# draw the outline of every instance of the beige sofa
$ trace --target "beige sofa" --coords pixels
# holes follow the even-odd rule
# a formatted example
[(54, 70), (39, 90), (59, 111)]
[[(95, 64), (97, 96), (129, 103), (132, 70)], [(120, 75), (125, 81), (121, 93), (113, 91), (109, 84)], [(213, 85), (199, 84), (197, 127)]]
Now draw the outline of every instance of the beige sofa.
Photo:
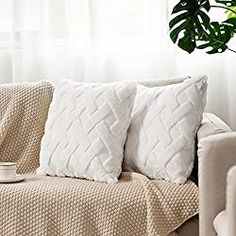
[[(211, 236), (216, 235), (213, 226), (213, 221), (215, 217), (220, 211), (224, 209), (225, 203), (224, 196), (226, 172), (234, 162), (234, 157), (236, 149), (236, 136), (226, 124), (213, 114), (205, 113), (201, 126), (198, 132), (198, 152), (196, 156), (196, 167), (194, 172), (192, 178), (198, 179), (197, 170), (197, 160), (200, 164), (199, 173), (200, 199), (200, 228), (201, 236)], [(18, 162), (19, 173), (29, 173), (34, 170), (24, 164), (31, 162), (29, 166), (38, 166), (38, 155), (41, 137), (43, 133), (44, 121), (47, 115), (47, 110), (44, 109), (50, 104), (52, 91), (48, 86), (37, 90), (34, 86), (30, 89), (22, 85), (20, 88), (9, 85), (2, 88), (2, 97), (10, 96), (6, 100), (6, 113), (3, 112), (3, 123), (5, 127), (2, 137), (0, 161), (13, 161)], [(0, 188), (2, 195), (14, 197), (12, 193), (17, 189), (17, 193), (23, 190), (28, 193), (32, 202), (24, 203), (24, 199), (18, 193), (17, 197), (22, 200), (26, 208), (32, 204), (35, 210), (37, 207), (33, 205), (35, 200), (41, 201), (41, 197), (45, 201), (47, 200), (41, 196), (49, 196), (48, 192), (52, 193), (52, 199), (54, 199), (54, 195), (51, 190), (54, 186), (58, 186), (62, 189), (60, 193), (66, 198), (67, 192), (63, 190), (68, 188), (72, 192), (71, 187), (76, 187), (70, 183), (66, 185), (67, 182), (71, 181), (78, 186), (78, 181), (66, 179), (62, 180), (57, 178), (38, 180), (35, 176), (29, 179), (26, 179), (25, 183), (11, 187), (3, 186)], [(185, 236), (199, 236), (198, 219), (196, 216), (187, 221), (170, 235)], [(31, 127), (27, 131), (28, 139), (21, 139), (25, 133), (18, 132), (24, 125), (20, 122), (14, 125), (15, 121), (25, 115), (24, 108), (28, 113), (27, 106), (30, 108), (30, 114), (35, 110), (33, 118), (30, 115), (29, 123), (24, 122)], [(160, 86), (168, 84), (181, 82), (184, 78), (172, 79), (174, 80), (150, 82), (142, 82), (147, 86)], [(2, 204), (2, 210), (7, 209), (5, 213), (10, 215), (9, 211), (10, 207), (14, 210), (14, 205), (9, 201), (9, 208)], [(32, 100), (36, 103), (35, 107), (41, 111), (45, 110), (44, 114), (39, 115), (35, 108), (31, 112)], [(40, 192), (36, 187), (34, 193), (29, 189), (31, 184), (35, 184), (40, 187)], [(12, 136), (17, 137), (17, 143), (11, 143)], [(8, 105), (14, 105), (11, 109), (18, 112), (9, 112)], [(15, 91), (12, 96), (9, 92), (14, 90), (18, 90), (17, 97)], [(24, 149), (18, 149), (22, 141)], [(33, 98), (28, 91), (33, 91)], [(89, 183), (81, 180), (84, 185)], [(42, 128), (34, 129), (36, 125)], [(47, 186), (46, 190), (40, 186)], [(68, 205), (71, 205), (70, 201), (66, 201)], [(129, 212), (127, 208), (123, 213)], [(67, 215), (72, 216), (71, 211)], [(8, 150), (11, 145), (12, 150)], [(8, 154), (12, 152), (12, 157)], [(20, 203), (16, 200), (16, 205)], [(15, 218), (19, 221), (19, 216)], [(60, 197), (60, 202), (62, 201), (62, 197)], [(30, 138), (31, 134), (34, 139)], [(34, 224), (38, 223), (38, 219)], [(19, 159), (20, 154), (22, 158)], [(26, 213), (25, 217), (28, 217)], [(7, 203), (8, 201), (4, 198)]]
[[(200, 203), (200, 214), (199, 218), (200, 226), (200, 236), (213, 236), (217, 235), (214, 229), (213, 222), (218, 213), (225, 209), (226, 175), (231, 166), (236, 164), (236, 133), (231, 131), (231, 129), (221, 120), (212, 114), (206, 114), (198, 133), (198, 141), (199, 179)], [(235, 207), (234, 199), (229, 196), (228, 207)], [(231, 178), (236, 175), (236, 170), (234, 167), (230, 173)], [(232, 192), (232, 189), (235, 185), (235, 182), (230, 188)], [(227, 236), (236, 235), (235, 233), (233, 234), (226, 234)]]

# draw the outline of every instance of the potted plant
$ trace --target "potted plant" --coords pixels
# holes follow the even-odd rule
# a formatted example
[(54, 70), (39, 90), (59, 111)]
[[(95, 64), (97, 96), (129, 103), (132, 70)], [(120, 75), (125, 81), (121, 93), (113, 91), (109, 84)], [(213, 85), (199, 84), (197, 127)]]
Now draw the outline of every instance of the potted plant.
[[(205, 49), (208, 54), (212, 54), (226, 52), (224, 51), (229, 50), (236, 53), (236, 49), (229, 48), (228, 44), (234, 36), (236, 32), (236, 0), (215, 0), (216, 4), (211, 4), (212, 1), (208, 0), (180, 0), (178, 4), (173, 8), (172, 14), (174, 18), (170, 21), (169, 25), (170, 29), (170, 36), (173, 42), (177, 44), (180, 48), (188, 52), (188, 53), (192, 53), (195, 49)], [(220, 8), (225, 11), (226, 19), (223, 21), (212, 21), (209, 15), (210, 10), (214, 8)]]

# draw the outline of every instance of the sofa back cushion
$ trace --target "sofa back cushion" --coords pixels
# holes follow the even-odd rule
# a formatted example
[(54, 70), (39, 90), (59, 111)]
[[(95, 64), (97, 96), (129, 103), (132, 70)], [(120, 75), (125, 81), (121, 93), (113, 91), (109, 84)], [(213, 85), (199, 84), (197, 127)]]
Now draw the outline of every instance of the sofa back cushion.
[(138, 84), (148, 87), (157, 87), (166, 86), (168, 85), (180, 83), (189, 78), (191, 77), (188, 76), (185, 76), (181, 77), (176, 77), (164, 78), (153, 80), (141, 81), (137, 81), (137, 85)]
[(211, 113), (204, 113), (202, 122), (197, 135), (198, 140), (202, 140), (201, 139), (209, 136), (212, 135), (228, 132), (231, 132), (232, 130), (224, 121), (215, 115)]

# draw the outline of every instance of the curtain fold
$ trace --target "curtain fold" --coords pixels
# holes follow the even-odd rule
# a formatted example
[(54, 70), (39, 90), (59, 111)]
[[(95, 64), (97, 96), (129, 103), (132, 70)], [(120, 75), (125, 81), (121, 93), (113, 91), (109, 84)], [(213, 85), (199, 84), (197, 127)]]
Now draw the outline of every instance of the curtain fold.
[[(234, 78), (236, 55), (230, 52), (216, 55), (207, 55), (202, 52), (196, 52), (190, 55), (184, 52), (171, 42), (169, 38), (168, 26), (171, 10), (176, 1), (158, 0), (7, 0), (0, 0), (1, 7), (0, 12), (0, 82), (36, 81), (42, 79), (56, 80), (67, 79), (82, 81), (104, 82), (122, 80), (152, 80), (182, 75), (192, 75), (207, 74), (209, 78), (209, 93), (207, 110), (217, 114), (236, 128), (236, 109), (234, 105), (236, 83)], [(236, 48), (236, 44), (232, 43), (232, 48)]]
[[(168, 68), (172, 61), (168, 52), (168, 15), (167, 0), (162, 0), (158, 1), (152, 0), (118, 0), (52, 0), (48, 1), (32, 0), (13, 1), (13, 22), (15, 22), (13, 29), (14, 38), (13, 61), (13, 81), (33, 81), (45, 78), (56, 80), (67, 78), (83, 81), (96, 81), (101, 82), (115, 80), (128, 80), (150, 79), (162, 76), (168, 76)], [(159, 55), (167, 55), (164, 57)]]

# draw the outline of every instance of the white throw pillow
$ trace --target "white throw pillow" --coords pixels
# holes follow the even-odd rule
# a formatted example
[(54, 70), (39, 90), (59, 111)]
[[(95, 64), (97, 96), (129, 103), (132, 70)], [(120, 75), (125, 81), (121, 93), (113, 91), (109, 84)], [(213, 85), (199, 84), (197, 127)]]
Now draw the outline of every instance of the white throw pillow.
[(124, 170), (133, 171), (139, 172), (151, 178), (158, 179), (164, 179), (178, 183), (184, 183), (190, 175), (194, 164), (195, 146), (195, 141), (196, 133), (202, 119), (202, 115), (206, 101), (207, 79), (205, 76), (197, 78), (187, 79), (182, 83), (153, 88), (148, 88), (138, 84), (136, 99), (132, 116), (131, 126), (128, 131), (128, 136), (125, 149)]
[(103, 84), (93, 84), (79, 83), (71, 81), (63, 81), (55, 86), (52, 103), (50, 105), (48, 117), (45, 128), (45, 133), (42, 139), (40, 157), (40, 166), (37, 171), (37, 174), (44, 175), (60, 176), (79, 177), (97, 181), (112, 183), (116, 182), (122, 170), (123, 152), (127, 131), (130, 124), (133, 105), (136, 93), (136, 84), (131, 82)]

